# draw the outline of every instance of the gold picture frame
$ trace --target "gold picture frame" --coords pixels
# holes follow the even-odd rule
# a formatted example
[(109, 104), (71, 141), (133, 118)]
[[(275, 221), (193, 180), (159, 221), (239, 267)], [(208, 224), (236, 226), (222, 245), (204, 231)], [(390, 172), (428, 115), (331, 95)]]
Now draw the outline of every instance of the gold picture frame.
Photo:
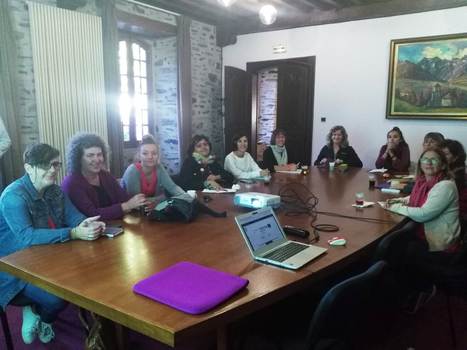
[(387, 103), (387, 119), (462, 119), (467, 120), (467, 33), (391, 40)]

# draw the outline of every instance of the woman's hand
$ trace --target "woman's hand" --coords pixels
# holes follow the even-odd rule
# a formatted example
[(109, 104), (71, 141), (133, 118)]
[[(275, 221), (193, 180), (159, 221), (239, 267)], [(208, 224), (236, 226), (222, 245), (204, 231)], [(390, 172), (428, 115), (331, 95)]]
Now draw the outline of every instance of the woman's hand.
[(128, 212), (132, 210), (133, 209), (149, 204), (149, 203), (144, 194), (136, 194), (136, 195), (129, 199), (128, 201), (121, 204), (122, 208), (124, 212)]
[(208, 188), (219, 191), (224, 189), (223, 188), (223, 187), (215, 181), (207, 180), (207, 182)]
[(337, 158), (336, 160), (335, 158), (335, 164), (338, 165), (343, 163), (343, 160)]
[(262, 169), (260, 172), (260, 176), (269, 176), (270, 174), (269, 169)]
[(210, 174), (207, 178), (206, 180), (209, 181), (216, 181), (221, 179), (221, 176), (220, 175), (216, 175)]
[(393, 204), (400, 203), (404, 204), (405, 202), (404, 198), (394, 198), (386, 200), (384, 208), (387, 209), (389, 209)]
[(287, 170), (292, 171), (296, 171), (297, 169), (297, 164), (293, 163), (289, 163), (288, 165), (287, 163)]
[(85, 240), (94, 240), (98, 238), (105, 229), (105, 223), (97, 220), (101, 217), (96, 215), (95, 217), (91, 217), (84, 220), (80, 223), (80, 225), (72, 229), (70, 235), (71, 239), (76, 240), (76, 239)]
[(320, 162), (320, 164), (325, 164), (329, 161), (328, 160), (327, 158), (323, 158)]

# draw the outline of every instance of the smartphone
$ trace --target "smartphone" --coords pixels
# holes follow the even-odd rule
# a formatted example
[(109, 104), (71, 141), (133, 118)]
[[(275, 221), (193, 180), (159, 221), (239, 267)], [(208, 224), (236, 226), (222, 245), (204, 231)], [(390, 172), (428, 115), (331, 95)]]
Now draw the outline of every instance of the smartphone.
[(124, 232), (122, 227), (108, 226), (107, 226), (103, 233), (105, 235), (109, 238), (113, 238)]

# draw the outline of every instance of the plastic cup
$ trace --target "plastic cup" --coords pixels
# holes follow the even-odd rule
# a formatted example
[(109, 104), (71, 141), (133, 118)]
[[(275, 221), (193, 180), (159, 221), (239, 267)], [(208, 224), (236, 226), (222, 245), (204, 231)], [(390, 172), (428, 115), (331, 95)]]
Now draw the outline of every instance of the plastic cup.
[(358, 192), (357, 194), (356, 192), (355, 199), (355, 204), (358, 206), (363, 206), (364, 204), (364, 193), (362, 192)]
[(369, 187), (370, 189), (374, 189), (375, 188), (376, 180), (376, 176), (372, 174), (369, 174), (368, 178), (369, 180)]
[(329, 169), (330, 171), (334, 170), (335, 164), (335, 162), (329, 162)]

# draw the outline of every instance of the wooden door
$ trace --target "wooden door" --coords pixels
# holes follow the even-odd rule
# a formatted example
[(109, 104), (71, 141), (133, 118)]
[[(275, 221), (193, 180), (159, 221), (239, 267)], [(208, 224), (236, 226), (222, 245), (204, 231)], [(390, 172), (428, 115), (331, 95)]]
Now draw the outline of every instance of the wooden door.
[(249, 151), (251, 154), (251, 144), (256, 141), (252, 139), (252, 101), (251, 99), (252, 75), (243, 70), (229, 66), (225, 66), (225, 84), (224, 101), (225, 115), (224, 119), (225, 155), (229, 154), (232, 150), (232, 140), (235, 134), (244, 133), (249, 136)]
[(277, 127), (285, 130), (287, 134), (287, 148), (290, 154), (294, 156), (294, 161), (302, 164), (311, 165), (312, 124), (313, 122), (313, 109), (314, 63), (313, 59), (313, 64), (298, 62), (285, 62), (278, 64), (278, 78), (277, 119), (276, 123)]

